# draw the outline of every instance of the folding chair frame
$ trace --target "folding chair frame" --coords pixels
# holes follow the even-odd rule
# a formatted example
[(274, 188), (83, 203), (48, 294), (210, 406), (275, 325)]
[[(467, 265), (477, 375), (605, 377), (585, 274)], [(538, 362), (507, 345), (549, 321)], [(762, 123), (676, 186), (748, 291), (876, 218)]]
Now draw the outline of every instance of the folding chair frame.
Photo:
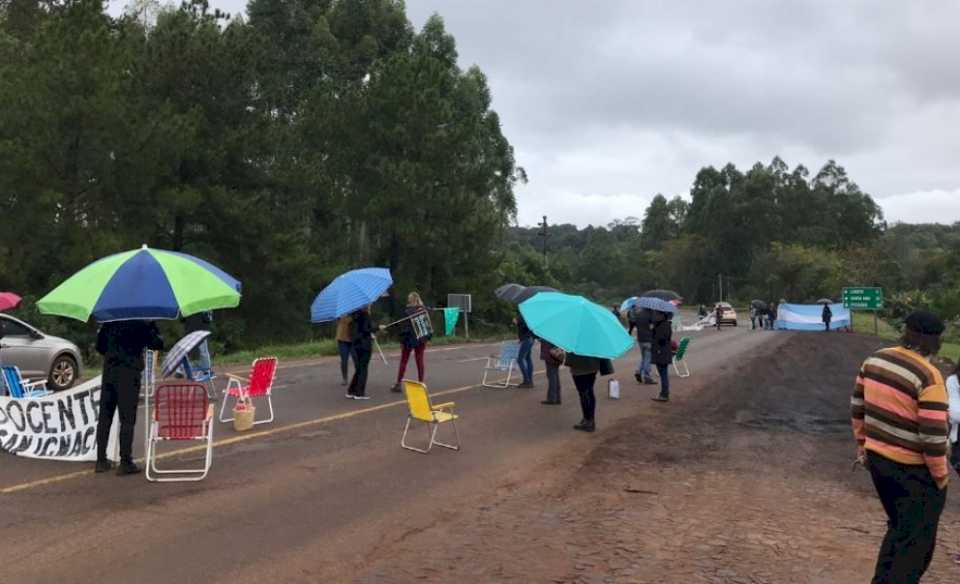
[[(494, 389), (507, 389), (510, 387), (520, 385), (517, 383), (511, 383), (512, 375), (515, 368), (519, 370), (519, 365), (516, 358), (511, 357), (505, 367), (503, 364), (504, 359), (502, 356), (506, 342), (501, 345), (501, 355), (488, 357), (483, 372), (483, 376), (481, 382), (482, 387)], [(489, 381), (489, 372), (496, 371), (501, 373), (506, 371), (506, 378), (501, 381), (493, 382)]]
[[(457, 451), (461, 450), (461, 441), (456, 423), (457, 418), (454, 412), (455, 402), (449, 402), (433, 405), (424, 385), (427, 402), (429, 406), (433, 420), (429, 421), (414, 417), (409, 410), (401, 440), (401, 447), (413, 451), (424, 454), (428, 454), (434, 445)], [(407, 444), (406, 438), (413, 421), (418, 421), (426, 424), (429, 441), (425, 449)], [(437, 436), (440, 426), (445, 423), (437, 420), (436, 413), (447, 413), (452, 416), (449, 422), (453, 427), (456, 444), (451, 444), (437, 440)], [(407, 380), (403, 380), (404, 388), (406, 398), (406, 386)]]
[[(238, 395), (234, 396), (234, 403), (237, 403), (241, 397), (245, 397), (243, 381), (249, 385), (249, 379), (227, 373), (228, 383), (224, 391), (224, 396), (221, 406), (219, 417), (221, 423), (233, 422), (233, 417), (225, 418), (228, 400), (231, 396), (230, 393), (231, 389), (235, 389)], [(269, 416), (265, 419), (254, 421), (254, 425), (269, 423), (275, 420), (275, 414), (272, 402), (272, 390), (277, 372), (277, 366), (275, 366), (272, 377), (269, 382), (269, 388), (266, 394), (262, 396), (249, 396), (253, 399), (266, 399), (269, 413)], [(276, 360), (276, 357), (265, 357), (254, 360), (254, 366), (250, 367), (252, 373), (257, 361), (271, 359)]]
[[(151, 416), (149, 427), (149, 435), (146, 443), (145, 466), (145, 474), (148, 481), (153, 482), (196, 482), (205, 479), (212, 465), (214, 408), (213, 404), (208, 404), (207, 414), (204, 423), (205, 431), (203, 436), (173, 440), (159, 437), (159, 423)], [(160, 469), (157, 465), (157, 443), (163, 441), (188, 441), (189, 440), (206, 442), (203, 467), (198, 469), (171, 468), (167, 469)]]
[(683, 378), (690, 377), (691, 373), (688, 365), (686, 357), (680, 360), (674, 359), (673, 362), (674, 369), (678, 377)]

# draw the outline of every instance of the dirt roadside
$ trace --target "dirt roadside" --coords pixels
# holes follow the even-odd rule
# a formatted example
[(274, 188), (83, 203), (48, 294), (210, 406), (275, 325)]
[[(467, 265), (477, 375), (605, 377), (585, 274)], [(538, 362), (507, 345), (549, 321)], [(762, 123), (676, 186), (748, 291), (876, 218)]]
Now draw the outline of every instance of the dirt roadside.
[[(359, 582), (444, 582), (831, 583), (843, 584), (869, 581), (886, 520), (866, 472), (850, 470), (854, 446), (848, 422), (848, 401), (855, 372), (864, 356), (881, 345), (877, 339), (867, 336), (798, 334), (784, 344), (710, 375), (706, 372), (664, 406), (653, 407), (611, 429), (586, 458), (557, 459), (511, 490), (499, 493), (382, 548), (354, 578)], [(953, 494), (943, 515), (937, 553), (924, 584), (954, 583), (960, 580), (960, 500)], [(625, 391), (649, 391), (635, 386)]]

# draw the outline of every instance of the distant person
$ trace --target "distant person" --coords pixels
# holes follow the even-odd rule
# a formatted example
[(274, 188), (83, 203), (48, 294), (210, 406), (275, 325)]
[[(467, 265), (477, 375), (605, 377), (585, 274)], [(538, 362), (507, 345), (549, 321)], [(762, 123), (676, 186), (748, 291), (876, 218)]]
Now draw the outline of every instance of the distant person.
[(948, 393), (949, 405), (948, 415), (950, 427), (949, 441), (951, 445), (951, 464), (958, 474), (960, 474), (960, 358), (953, 372), (946, 381), (946, 388)]
[(370, 398), (365, 394), (370, 362), (372, 354), (373, 332), (375, 328), (372, 323), (369, 311), (369, 305), (351, 314), (352, 322), (352, 347), (354, 355), (355, 369), (354, 375), (348, 387), (346, 398), (358, 400), (367, 400)]
[(426, 332), (414, 326), (413, 319), (424, 316), (429, 319), (429, 313), (419, 293), (411, 292), (408, 296), (405, 312), (407, 319), (400, 323), (401, 329), (400, 334), (402, 349), (401, 356), (396, 383), (390, 391), (401, 392), (401, 383), (404, 377), (411, 353), (414, 353), (418, 376), (418, 381), (423, 382), (425, 378), (425, 353), (427, 344), (430, 339), (430, 334), (418, 336), (418, 333)]
[(345, 386), (349, 383), (349, 362), (352, 356), (354, 363), (354, 370), (357, 366), (357, 362), (353, 350), (353, 336), (352, 327), (353, 321), (351, 315), (345, 315), (337, 320), (336, 331), (336, 337), (340, 361), (340, 367), (342, 379), (342, 385)]
[(611, 375), (614, 371), (611, 360), (591, 357), (585, 357), (570, 353), (564, 353), (560, 348), (553, 348), (553, 353), (555, 358), (568, 366), (580, 399), (582, 414), (582, 420), (574, 426), (575, 430), (586, 432), (594, 432), (596, 428), (596, 399), (594, 389), (597, 376)]
[(825, 331), (828, 332), (830, 331), (830, 326), (832, 318), (832, 311), (828, 303), (824, 303), (822, 314), (822, 319), (825, 326)]
[(611, 307), (613, 315), (622, 323), (623, 322), (623, 318), (618, 306), (614, 304)]
[(541, 403), (545, 405), (561, 405), (561, 385), (559, 373), (559, 369), (563, 364), (563, 360), (557, 358), (554, 351), (557, 348), (546, 340), (540, 339), (540, 357), (545, 365), (548, 388), (546, 398)]
[(721, 332), (721, 323), (723, 312), (722, 306), (718, 303), (715, 307), (715, 325), (717, 330)]
[(761, 313), (759, 309), (755, 306), (751, 305), (750, 312), (751, 330), (757, 330), (757, 324), (758, 318), (760, 321), (760, 325), (762, 329), (763, 325), (763, 318)]
[(533, 373), (532, 350), (534, 342), (534, 336), (532, 332), (528, 327), (522, 315), (518, 312), (514, 320), (517, 329), (517, 333), (519, 344), (519, 352), (517, 360), (522, 377), (522, 381), (518, 388), (533, 388)]
[(637, 307), (635, 318), (638, 344), (641, 354), (635, 373), (635, 378), (638, 383), (651, 384), (657, 383), (653, 380), (651, 368), (653, 332), (653, 319), (651, 310)]
[(851, 401), (852, 426), (857, 443), (857, 461), (866, 465), (888, 518), (888, 529), (878, 555), (873, 583), (918, 583), (933, 558), (939, 520), (945, 504), (948, 479), (948, 401), (943, 376), (930, 360), (939, 352), (944, 325), (934, 313), (916, 310), (905, 319), (905, 331), (898, 347), (881, 349), (865, 360), (859, 373)]
[(667, 314), (657, 311), (653, 311), (652, 352), (652, 362), (657, 367), (661, 388), (659, 395), (653, 398), (654, 401), (665, 402), (669, 400), (670, 387), (669, 378), (669, 366), (673, 360), (672, 331), (672, 323)]
[(775, 325), (777, 310), (776, 305), (769, 303), (765, 314), (766, 318), (766, 328), (769, 330), (773, 330)]
[(94, 472), (101, 473), (111, 470), (112, 465), (107, 456), (107, 449), (114, 413), (118, 412), (120, 426), (119, 433), (119, 445), (120, 463), (117, 469), (117, 475), (130, 475), (139, 473), (141, 469), (133, 462), (132, 451), (141, 383), (141, 375), (144, 368), (144, 353), (145, 349), (162, 350), (164, 345), (155, 323), (142, 320), (128, 320), (104, 323), (98, 332), (96, 346), (97, 352), (103, 356), (102, 382), (97, 429), (97, 460)]
[[(208, 336), (190, 353), (190, 358), (191, 362), (195, 362), (197, 373), (208, 377), (212, 377), (212, 361), (209, 349)], [(190, 334), (199, 331), (208, 331), (212, 333), (213, 311), (203, 311), (184, 318), (183, 321), (185, 334)]]
[(698, 310), (698, 315), (701, 320), (707, 317), (708, 316), (708, 312), (706, 308), (703, 304), (700, 304)]

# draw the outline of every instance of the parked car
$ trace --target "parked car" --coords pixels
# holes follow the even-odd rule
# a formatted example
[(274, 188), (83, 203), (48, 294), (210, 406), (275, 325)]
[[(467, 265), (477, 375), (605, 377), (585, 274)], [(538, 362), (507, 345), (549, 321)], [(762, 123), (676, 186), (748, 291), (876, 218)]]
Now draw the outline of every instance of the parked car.
[(721, 310), (720, 326), (728, 325), (736, 327), (738, 324), (736, 312), (732, 305), (726, 302), (720, 302), (714, 305), (714, 314), (718, 305)]
[(57, 391), (69, 388), (75, 384), (81, 375), (82, 360), (80, 351), (76, 345), (71, 342), (61, 338), (45, 334), (36, 328), (20, 320), (5, 314), (0, 315), (0, 366), (18, 366), (23, 376), (32, 380), (47, 379), (47, 389)]

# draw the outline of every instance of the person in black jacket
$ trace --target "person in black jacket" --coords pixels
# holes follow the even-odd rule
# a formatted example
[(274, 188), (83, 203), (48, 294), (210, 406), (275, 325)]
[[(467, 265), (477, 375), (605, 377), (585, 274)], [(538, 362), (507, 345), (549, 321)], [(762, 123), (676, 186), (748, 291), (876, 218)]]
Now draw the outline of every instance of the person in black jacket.
[(140, 469), (132, 460), (132, 450), (140, 388), (141, 374), (144, 368), (143, 354), (146, 349), (163, 350), (163, 341), (155, 323), (141, 320), (108, 322), (102, 325), (97, 336), (97, 350), (104, 358), (97, 430), (97, 459), (95, 471), (102, 474), (113, 467), (107, 457), (108, 441), (115, 411), (119, 412), (120, 429), (119, 434), (120, 464), (116, 471), (119, 476), (139, 473)]
[(652, 399), (658, 401), (665, 402), (669, 400), (669, 367), (673, 359), (672, 336), (672, 324), (667, 315), (661, 312), (653, 312), (653, 318), (654, 324), (652, 336), (652, 362), (657, 368), (660, 379), (661, 389), (660, 394)]
[(353, 348), (355, 359), (355, 371), (345, 397), (349, 399), (364, 400), (370, 399), (365, 393), (369, 367), (373, 346), (373, 332), (375, 328), (371, 320), (368, 306), (352, 313), (352, 326)]
[(824, 303), (822, 314), (822, 319), (824, 323), (826, 332), (830, 332), (830, 325), (832, 318), (832, 311), (829, 304)]
[(637, 307), (633, 310), (634, 314), (634, 325), (637, 331), (637, 340), (641, 353), (641, 357), (635, 372), (635, 378), (638, 383), (651, 384), (655, 384), (651, 373), (651, 345), (653, 338), (653, 322), (652, 313), (649, 309), (645, 309)]
[(594, 432), (596, 428), (595, 416), (596, 412), (596, 401), (594, 386), (598, 375), (605, 376), (614, 374), (612, 362), (607, 359), (580, 356), (572, 353), (566, 353), (556, 346), (550, 350), (552, 358), (567, 365), (570, 369), (572, 377), (580, 398), (583, 419), (574, 426), (575, 430), (586, 432)]

